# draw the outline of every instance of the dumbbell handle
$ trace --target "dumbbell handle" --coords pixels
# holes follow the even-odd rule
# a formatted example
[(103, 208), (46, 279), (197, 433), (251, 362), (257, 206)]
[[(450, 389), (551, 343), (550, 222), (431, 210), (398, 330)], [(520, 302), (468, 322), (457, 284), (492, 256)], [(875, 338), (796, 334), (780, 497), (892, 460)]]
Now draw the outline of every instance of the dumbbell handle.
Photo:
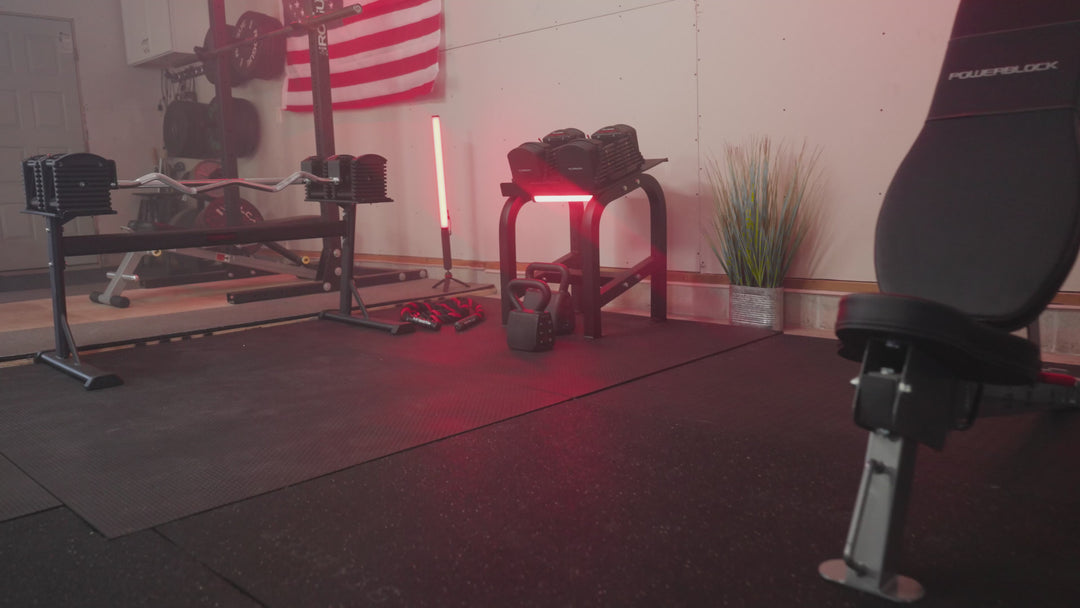
[(541, 311), (545, 310), (551, 299), (551, 290), (547, 283), (538, 279), (526, 278), (524, 279), (513, 279), (507, 285), (507, 290), (510, 296), (510, 301), (516, 310), (525, 310), (524, 305), (517, 295), (519, 289), (522, 293), (529, 289), (539, 290), (541, 298), (535, 310)]
[(463, 331), (481, 322), (484, 318), (483, 314), (479, 313), (474, 313), (455, 322), (454, 327), (456, 331)]
[(408, 322), (425, 327), (434, 331), (438, 331), (442, 324), (437, 320), (431, 319), (418, 315), (406, 315), (402, 318)]

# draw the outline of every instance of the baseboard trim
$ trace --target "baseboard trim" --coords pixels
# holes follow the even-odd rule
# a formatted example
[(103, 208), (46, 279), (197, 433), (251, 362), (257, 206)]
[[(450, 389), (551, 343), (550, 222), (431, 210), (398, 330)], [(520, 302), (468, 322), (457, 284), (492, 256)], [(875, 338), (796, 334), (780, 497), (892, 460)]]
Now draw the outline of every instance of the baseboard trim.
[[(788, 277), (784, 282), (785, 289), (793, 289), (806, 291), (829, 292), (844, 294), (851, 293), (875, 293), (879, 291), (877, 283), (869, 281), (860, 281)], [(442, 258), (381, 254), (357, 254), (357, 260), (382, 263), (441, 267), (443, 262)], [(668, 270), (668, 281), (690, 284), (717, 285), (729, 285), (728, 275), (674, 270)], [(478, 269), (497, 272), (501, 269), (498, 261), (453, 259), (451, 264), (455, 267)], [(1080, 306), (1080, 292), (1061, 291), (1053, 299), (1052, 304), (1072, 306)], [(616, 272), (626, 270), (625, 268), (603, 267), (601, 271)], [(524, 271), (527, 263), (518, 263), (518, 271)], [(306, 252), (314, 257), (318, 258), (318, 252)]]

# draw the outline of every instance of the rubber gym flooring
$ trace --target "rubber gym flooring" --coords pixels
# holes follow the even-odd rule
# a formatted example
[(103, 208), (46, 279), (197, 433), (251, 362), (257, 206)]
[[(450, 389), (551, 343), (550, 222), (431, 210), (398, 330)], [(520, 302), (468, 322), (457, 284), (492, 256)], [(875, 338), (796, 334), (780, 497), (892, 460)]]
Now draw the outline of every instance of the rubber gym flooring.
[[(603, 338), (560, 337), (550, 353), (508, 351), (495, 299), (485, 299), (489, 320), (468, 331), (423, 331), (401, 336), (314, 319), (84, 355), (87, 361), (125, 379), (121, 387), (86, 393), (78, 382), (44, 365), (0, 367), (0, 606), (884, 606), (889, 604), (819, 579), (817, 563), (841, 554), (862, 466), (866, 435), (851, 423), (851, 380), (858, 366), (835, 355), (835, 341), (718, 325), (605, 313)], [(979, 420), (971, 430), (952, 434), (944, 451), (920, 450), (901, 569), (929, 589), (920, 606), (1076, 606), (1080, 575), (1080, 488), (1074, 468), (1080, 444), (1080, 416), (1042, 414)]]

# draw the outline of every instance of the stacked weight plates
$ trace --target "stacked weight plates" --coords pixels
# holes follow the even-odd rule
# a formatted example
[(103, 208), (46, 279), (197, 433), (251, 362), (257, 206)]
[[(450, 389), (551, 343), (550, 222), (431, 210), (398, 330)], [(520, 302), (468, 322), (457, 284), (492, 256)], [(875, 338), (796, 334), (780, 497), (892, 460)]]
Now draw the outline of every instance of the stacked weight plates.
[(116, 187), (117, 181), (115, 162), (90, 153), (64, 153), (31, 157), (23, 162), (24, 183), (28, 210), (51, 213), (68, 213), (76, 215), (96, 215), (112, 213), (111, 204), (111, 190)]
[(507, 156), (514, 182), (531, 192), (539, 186), (543, 189), (557, 188), (567, 182), (586, 192), (596, 192), (612, 182), (641, 170), (644, 164), (644, 159), (639, 150), (635, 128), (623, 124), (617, 124), (600, 129), (587, 138), (582, 131), (572, 128), (561, 129), (550, 133), (538, 142), (527, 142), (510, 151)]
[[(320, 201), (329, 200), (334, 198), (329, 184), (318, 182), (307, 182), (305, 185), (305, 201)], [(320, 177), (327, 177), (327, 170), (325, 160), (318, 156), (311, 156), (304, 159), (301, 164), (301, 171)]]
[(353, 200), (366, 203), (387, 202), (391, 201), (387, 195), (387, 159), (377, 154), (368, 154), (357, 157), (353, 161), (352, 174)]
[(342, 203), (370, 203), (393, 202), (387, 195), (387, 159), (377, 154), (368, 154), (357, 157), (343, 154), (339, 154), (324, 160), (316, 156), (306, 158), (301, 164), (301, 170), (317, 176), (338, 179), (337, 183), (332, 185), (313, 183), (306, 184), (305, 188), (306, 200)]
[(601, 143), (599, 178), (600, 183), (608, 183), (640, 170), (644, 163), (644, 159), (639, 150), (636, 132), (634, 128), (624, 124), (618, 124), (602, 128), (592, 134), (590, 138)]
[[(254, 78), (263, 79), (275, 79), (284, 71), (286, 51), (286, 41), (284, 36), (275, 36), (261, 39), (235, 48), (228, 56), (231, 69), (231, 85), (237, 86), (245, 83)], [(254, 11), (246, 11), (238, 19), (235, 26), (225, 25), (226, 44), (252, 39), (282, 29), (282, 23), (272, 16)], [(205, 57), (203, 62), (205, 75), (211, 84), (218, 84), (218, 63), (216, 58), (204, 55), (215, 48), (212, 30), (208, 30), (204, 38), (203, 47), (196, 47), (196, 52)]]

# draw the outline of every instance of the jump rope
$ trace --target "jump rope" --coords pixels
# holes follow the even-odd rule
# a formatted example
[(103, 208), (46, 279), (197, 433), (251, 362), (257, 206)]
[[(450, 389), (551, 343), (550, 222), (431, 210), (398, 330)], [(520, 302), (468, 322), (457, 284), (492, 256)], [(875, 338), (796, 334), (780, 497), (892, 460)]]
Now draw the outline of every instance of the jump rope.
[(437, 332), (443, 324), (452, 323), (456, 331), (463, 331), (472, 327), (484, 320), (484, 312), (482, 306), (469, 297), (456, 297), (431, 302), (427, 301), (410, 302), (403, 305), (400, 314), (401, 320), (413, 323)]

